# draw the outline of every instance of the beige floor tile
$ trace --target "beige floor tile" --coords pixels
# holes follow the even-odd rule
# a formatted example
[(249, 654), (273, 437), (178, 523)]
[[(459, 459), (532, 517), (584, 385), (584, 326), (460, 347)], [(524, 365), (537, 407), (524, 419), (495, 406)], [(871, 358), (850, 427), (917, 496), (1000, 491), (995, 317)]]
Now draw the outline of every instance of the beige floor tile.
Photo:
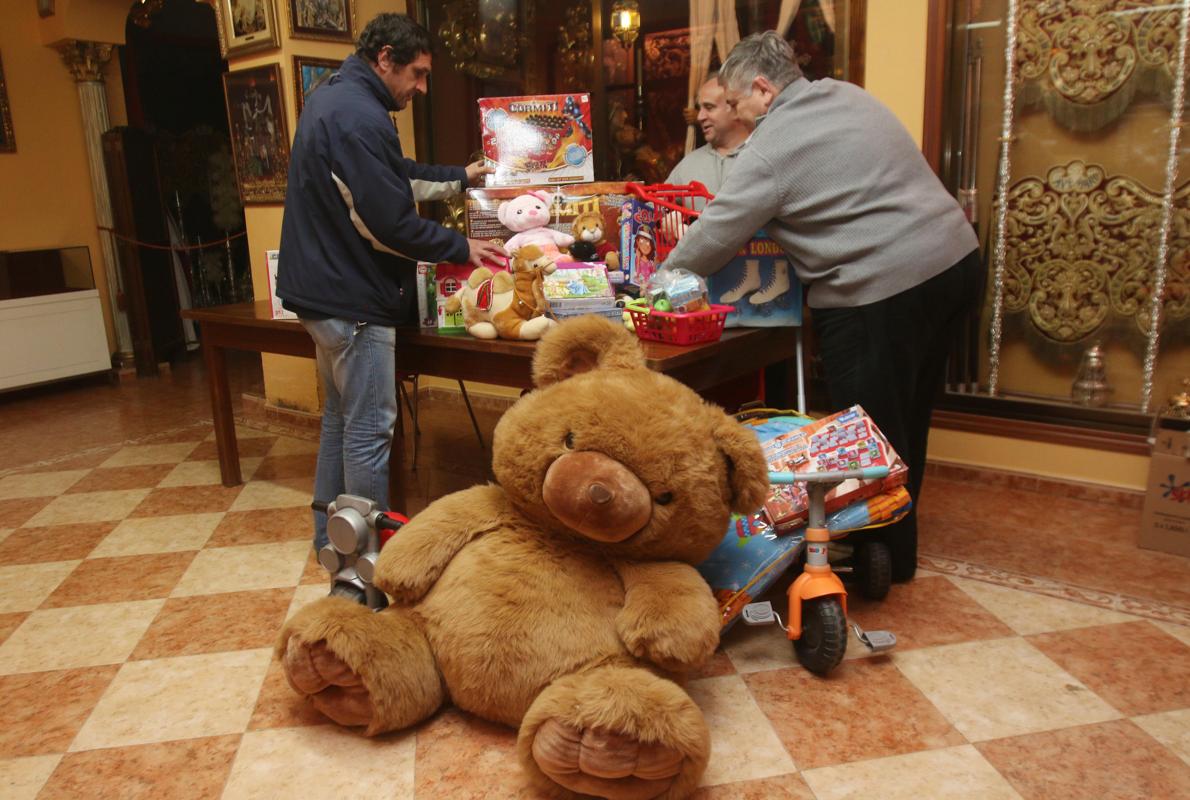
[(1190, 645), (1190, 626), (1164, 622), (1153, 622), (1161, 629), (1188, 645)]
[(796, 766), (740, 676), (731, 675), (694, 681), (687, 685), (687, 691), (703, 711), (711, 733), (712, 756), (700, 784), (711, 785), (776, 776), (796, 771)]
[(300, 481), (285, 479), (276, 481), (254, 481), (246, 484), (232, 505), (230, 511), (243, 511), (268, 508), (284, 508), (302, 506), (309, 506), (312, 499), (309, 489), (297, 488), (303, 484), (309, 484), (308, 480)]
[[(202, 460), (200, 461), (184, 461), (176, 465), (162, 481), (158, 484), (158, 488), (199, 485), (214, 485), (221, 484), (222, 479), (218, 460)], [(250, 480), (263, 459), (256, 457), (240, 458), (241, 477), (244, 482)]]
[(1162, 713), (1133, 717), (1132, 721), (1180, 757), (1190, 765), (1190, 709), (1181, 709)]
[(1111, 610), (963, 578), (950, 578), (960, 589), (1019, 634), (1024, 635), (1113, 623), (1135, 621), (1136, 617)]
[(30, 497), (43, 497), (60, 495), (84, 477), (91, 470), (66, 470), (68, 471), (45, 472), (11, 475), (0, 478), (0, 500)]
[(120, 664), (126, 660), (164, 604), (164, 600), (141, 601), (75, 606), (34, 611), (0, 647), (0, 675), (76, 668), (109, 664)]
[(739, 622), (721, 639), (721, 646), (728, 655), (736, 670), (741, 673), (749, 673), (788, 668), (797, 664), (791, 643), (784, 631), (774, 625), (760, 626), (749, 626)]
[[(260, 649), (125, 663), (70, 746), (70, 752), (239, 733), (246, 729), (271, 658), (271, 649)], [(343, 762), (338, 765), (338, 772), (352, 773), (356, 771), (345, 770)]]
[(819, 800), (868, 800), (873, 797), (882, 800), (924, 800), (930, 798), (978, 798), (982, 800), (1020, 800), (1020, 796), (1004, 778), (970, 745), (954, 747), (820, 768), (806, 771), (802, 775)]
[(140, 445), (123, 447), (100, 465), (104, 467), (111, 467), (156, 464), (174, 464), (183, 460), (197, 447), (198, 442)]
[(225, 515), (221, 513), (188, 514), (160, 517), (131, 518), (123, 520), (96, 547), (90, 554), (89, 558), (141, 555), (169, 552), (180, 552), (201, 549)]
[(318, 443), (317, 439), (311, 440), (304, 440), (291, 437), (281, 436), (276, 441), (269, 452), (269, 456), (307, 454), (318, 452)]
[[(247, 426), (235, 425), (237, 439), (265, 438), (275, 436), (275, 434)], [(213, 441), (214, 434), (212, 433), (210, 437)]]
[(0, 542), (2, 542), (6, 539), (11, 535), (14, 529), (6, 528), (0, 528)]
[(39, 607), (42, 603), (82, 561), (76, 560), (0, 567), (0, 613), (30, 611)]
[(151, 492), (150, 488), (70, 494), (57, 497), (25, 523), (25, 527), (36, 527), (74, 523), (85, 523), (120, 520), (125, 518)]
[(25, 757), (5, 760), (0, 760), (0, 796), (8, 800), (34, 800), (62, 758), (61, 754)]
[(367, 739), (356, 732), (332, 725), (256, 731), (244, 734), (222, 800), (262, 800), (280, 797), (300, 797), (306, 800), (335, 800), (346, 797), (382, 797), (394, 800), (412, 800), (414, 793), (415, 738), (412, 732)]
[(286, 616), (287, 620), (293, 616), (297, 611), (315, 601), (328, 596), (330, 586), (329, 577), (325, 584), (298, 585), (290, 604)]
[(1024, 734), (1120, 718), (1119, 713), (1080, 682), (1024, 640), (1012, 638), (935, 647), (896, 653), (892, 657), (895, 664), (969, 740), (976, 741)]
[(176, 597), (224, 592), (297, 586), (310, 548), (309, 543), (302, 541), (280, 543), (206, 549), (198, 553), (181, 579), (173, 589), (171, 596)]

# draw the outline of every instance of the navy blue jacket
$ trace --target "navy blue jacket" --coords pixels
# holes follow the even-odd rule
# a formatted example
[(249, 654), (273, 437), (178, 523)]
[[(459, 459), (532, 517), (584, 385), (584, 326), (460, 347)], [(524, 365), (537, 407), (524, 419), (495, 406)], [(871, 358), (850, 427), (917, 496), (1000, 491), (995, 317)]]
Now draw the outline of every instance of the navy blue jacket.
[(470, 252), (466, 238), (418, 215), (410, 180), (467, 182), (465, 168), (421, 165), (404, 157), (390, 112), (397, 110), (393, 98), (367, 62), (354, 55), (346, 59), (337, 75), (310, 95), (301, 113), (290, 162), (279, 253), (277, 293), (286, 307), (300, 313), (387, 325), (406, 323), (416, 314), (416, 261), (465, 263)]

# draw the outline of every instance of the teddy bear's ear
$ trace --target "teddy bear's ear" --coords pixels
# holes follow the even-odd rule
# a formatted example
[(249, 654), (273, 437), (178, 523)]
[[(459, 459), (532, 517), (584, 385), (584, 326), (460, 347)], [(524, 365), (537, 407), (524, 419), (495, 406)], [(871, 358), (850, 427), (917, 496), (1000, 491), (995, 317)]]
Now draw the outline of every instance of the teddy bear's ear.
[(507, 227), (506, 215), (509, 204), (509, 201), (501, 201), (497, 208), (497, 218), (499, 222)]
[(621, 369), (644, 368), (645, 360), (638, 338), (622, 326), (600, 317), (586, 316), (569, 320), (553, 328), (538, 342), (533, 361), (533, 377), (535, 386), (542, 388), (559, 382), (569, 377), (596, 369)]
[(722, 414), (722, 421), (716, 425), (714, 436), (715, 442), (727, 461), (729, 483), (731, 490), (730, 507), (733, 512), (743, 514), (754, 512), (761, 507), (769, 490), (768, 466), (756, 436), (727, 415)]

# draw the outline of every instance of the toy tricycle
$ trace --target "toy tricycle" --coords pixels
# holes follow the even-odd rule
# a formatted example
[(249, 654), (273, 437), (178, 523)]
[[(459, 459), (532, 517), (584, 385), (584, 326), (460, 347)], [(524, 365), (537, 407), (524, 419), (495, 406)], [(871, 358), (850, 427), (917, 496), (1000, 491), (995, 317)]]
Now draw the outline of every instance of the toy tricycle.
[[(829, 563), (828, 550), (832, 537), (825, 512), (825, 496), (835, 486), (848, 479), (882, 479), (889, 474), (887, 466), (851, 470), (799, 473), (770, 472), (770, 483), (786, 485), (805, 481), (808, 498), (808, 525), (804, 531), (805, 563), (803, 572), (789, 587), (789, 622), (786, 627), (769, 602), (751, 603), (743, 608), (742, 617), (747, 625), (760, 625), (775, 622), (786, 631), (799, 662), (812, 672), (822, 674), (837, 666), (844, 657), (847, 645), (846, 588)], [(896, 637), (887, 631), (864, 631), (854, 620), (851, 625), (860, 641), (874, 652), (884, 652), (895, 647)], [(869, 542), (861, 552), (866, 552), (868, 563), (860, 566), (871, 574), (873, 567), (887, 566), (887, 547), (881, 542)], [(880, 574), (865, 584), (866, 596), (877, 592), (881, 598), (888, 592), (888, 571), (880, 570)]]
[(386, 595), (373, 585), (375, 562), (385, 542), (409, 520), (406, 516), (393, 512), (382, 511), (374, 501), (358, 496), (341, 494), (332, 502), (314, 501), (311, 507), (328, 515), (327, 532), (330, 543), (319, 550), (318, 561), (331, 575), (330, 595), (343, 597), (367, 606), (374, 610), (381, 610), (388, 604)]

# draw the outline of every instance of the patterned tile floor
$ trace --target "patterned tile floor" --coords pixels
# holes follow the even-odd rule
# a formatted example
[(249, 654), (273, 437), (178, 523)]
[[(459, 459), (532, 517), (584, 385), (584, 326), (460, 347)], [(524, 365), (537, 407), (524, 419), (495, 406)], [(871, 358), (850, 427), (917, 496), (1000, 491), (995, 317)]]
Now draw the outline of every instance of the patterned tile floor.
[[(329, 724), (291, 694), (269, 651), (276, 632), (288, 614), (325, 593), (324, 578), (308, 553), (307, 516), (315, 443), (258, 426), (240, 428), (244, 486), (222, 488), (194, 366), (161, 379), (0, 399), (0, 444), (12, 454), (0, 478), (0, 798), (528, 798), (513, 760), (514, 732), (447, 708), (412, 732), (368, 740)], [(853, 616), (864, 625), (894, 629), (901, 643), (891, 656), (867, 656), (853, 639), (845, 664), (824, 680), (795, 666), (788, 644), (772, 629), (735, 628), (689, 690), (712, 723), (714, 752), (699, 800), (806, 798), (1188, 798), (1190, 786), (1190, 567), (1185, 559), (1130, 555), (1119, 541), (1053, 524), (1053, 536), (1083, 537), (1112, 559), (1126, 584), (1115, 594), (1097, 569), (1029, 569), (1054, 563), (1038, 550), (1006, 563), (992, 557), (1015, 542), (1011, 523), (978, 486), (938, 481), (930, 491), (938, 510), (924, 516), (922, 572), (879, 605), (853, 599)], [(483, 479), (484, 467), (465, 418), (453, 410), (423, 409), (421, 468), (413, 479), (423, 500)], [(137, 431), (128, 402), (144, 395), (154, 408)], [(1002, 499), (1026, 517), (1047, 500), (1015, 496)], [(1096, 517), (1105, 507), (1073, 499), (1064, 512)], [(489, 433), (495, 413), (480, 415)]]

